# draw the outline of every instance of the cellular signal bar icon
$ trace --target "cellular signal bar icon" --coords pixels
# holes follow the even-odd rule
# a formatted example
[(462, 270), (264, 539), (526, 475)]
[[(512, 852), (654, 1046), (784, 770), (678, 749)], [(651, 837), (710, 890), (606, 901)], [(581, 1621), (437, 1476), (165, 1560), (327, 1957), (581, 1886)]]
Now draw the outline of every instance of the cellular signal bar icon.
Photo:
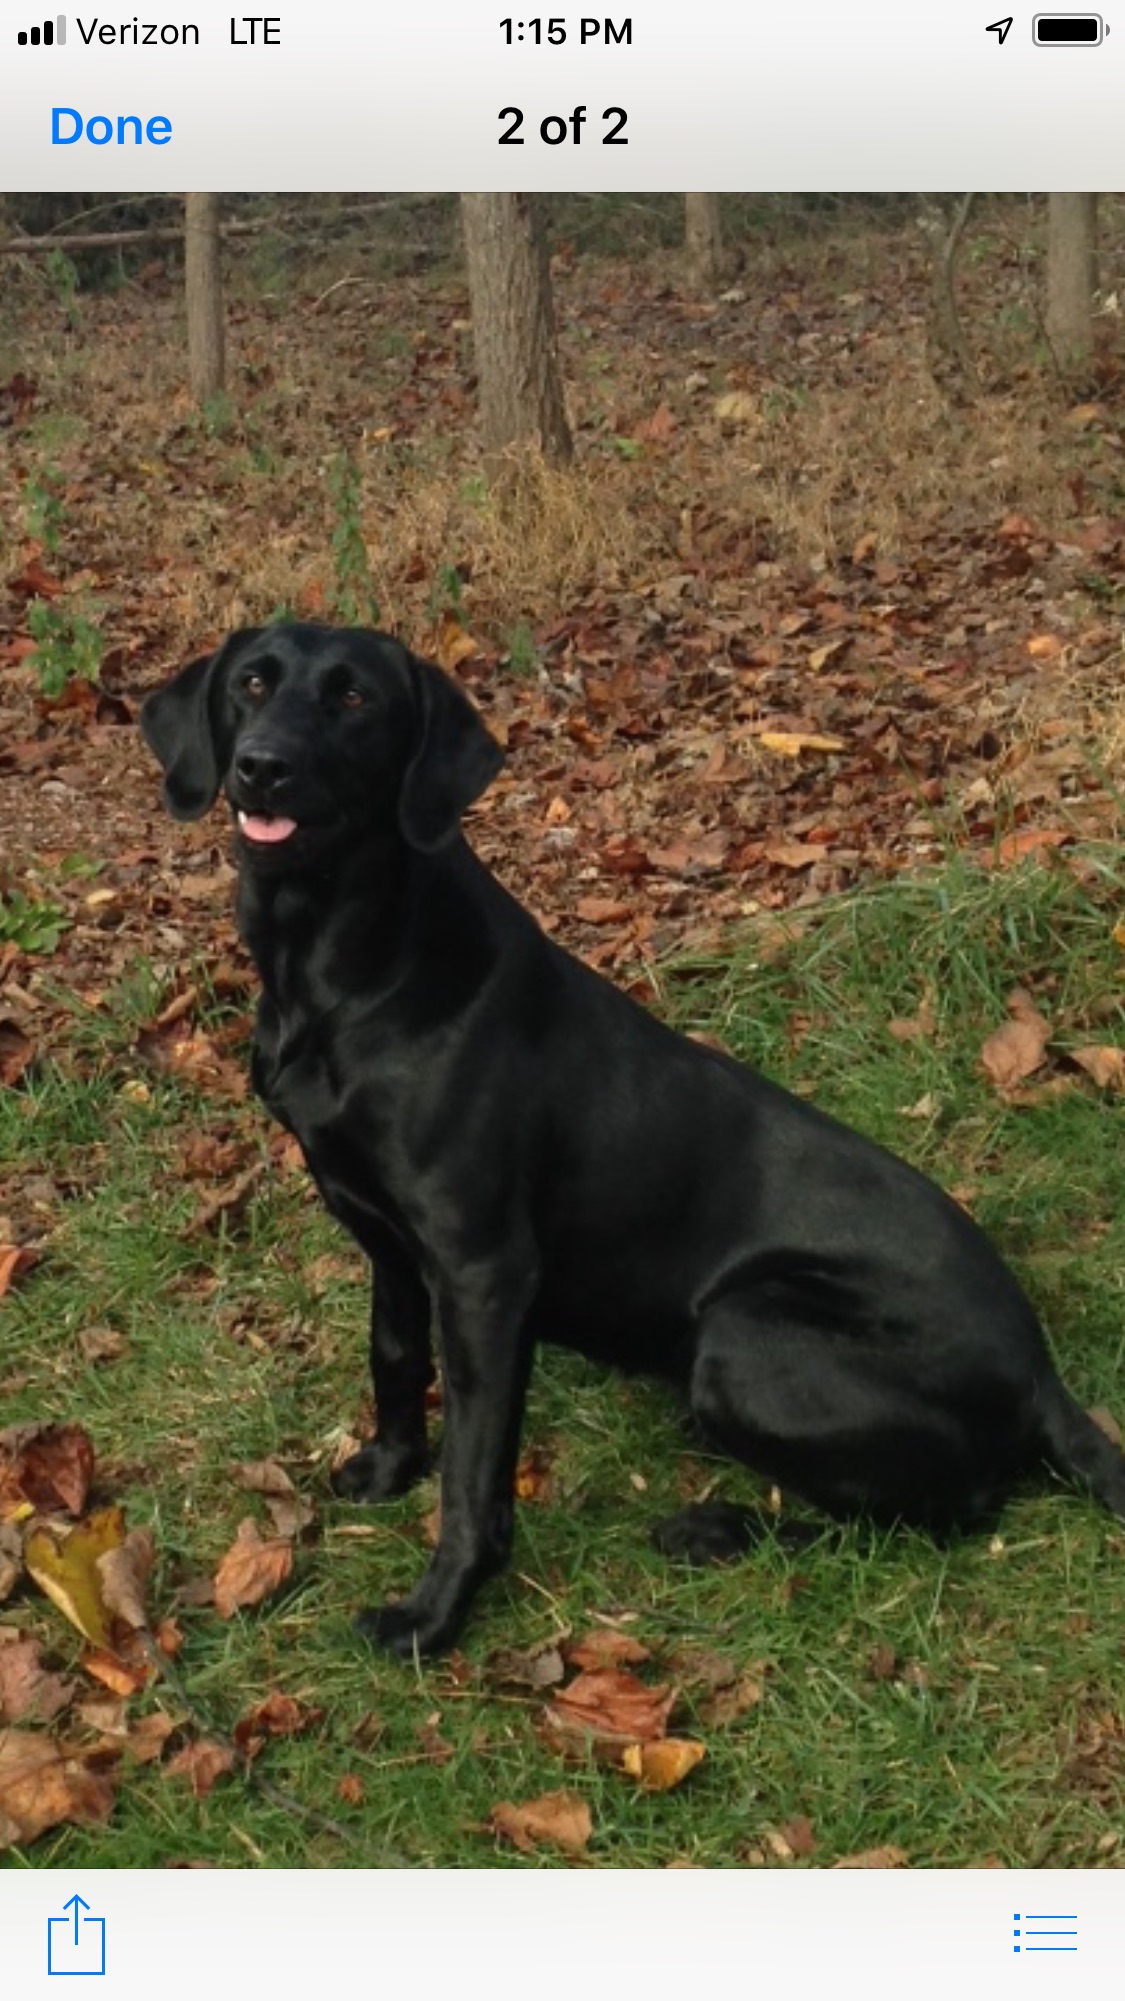
[(64, 46), (66, 39), (66, 15), (60, 14), (53, 20), (46, 20), (41, 27), (35, 26), (27, 30), (20, 30), (17, 34), (17, 43), (21, 46)]

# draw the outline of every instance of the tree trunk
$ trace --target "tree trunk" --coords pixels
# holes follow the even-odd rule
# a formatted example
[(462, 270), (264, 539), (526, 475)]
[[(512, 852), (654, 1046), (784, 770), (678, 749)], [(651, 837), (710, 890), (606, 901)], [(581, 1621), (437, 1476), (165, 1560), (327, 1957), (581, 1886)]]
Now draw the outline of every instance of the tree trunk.
[(202, 404), (223, 390), (225, 378), (223, 301), (222, 297), (218, 195), (188, 193), (185, 197), (185, 281), (190, 387), (195, 401)]
[(685, 244), (689, 278), (699, 290), (712, 290), (722, 276), (722, 243), (720, 199), (717, 194), (687, 193), (685, 197)]
[(1064, 377), (1080, 372), (1090, 361), (1093, 348), (1093, 299), (1097, 281), (1097, 194), (1050, 194), (1049, 199), (1049, 224), (1047, 270), (1047, 332), (1057, 365)]
[(529, 194), (462, 194), (461, 201), (466, 245), (481, 428), (486, 449), (493, 453), (514, 445), (538, 443), (545, 457), (555, 462), (567, 461), (573, 453), (559, 373), (555, 324), (545, 236), (537, 206)]

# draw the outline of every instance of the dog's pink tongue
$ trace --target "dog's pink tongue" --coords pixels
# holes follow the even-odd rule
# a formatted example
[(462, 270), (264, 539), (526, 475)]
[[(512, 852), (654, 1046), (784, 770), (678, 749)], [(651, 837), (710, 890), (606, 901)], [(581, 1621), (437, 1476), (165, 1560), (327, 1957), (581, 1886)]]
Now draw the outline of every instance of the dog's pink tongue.
[(239, 828), (248, 839), (256, 842), (277, 843), (285, 840), (296, 831), (297, 824), (294, 820), (283, 817), (270, 817), (249, 815), (239, 812)]

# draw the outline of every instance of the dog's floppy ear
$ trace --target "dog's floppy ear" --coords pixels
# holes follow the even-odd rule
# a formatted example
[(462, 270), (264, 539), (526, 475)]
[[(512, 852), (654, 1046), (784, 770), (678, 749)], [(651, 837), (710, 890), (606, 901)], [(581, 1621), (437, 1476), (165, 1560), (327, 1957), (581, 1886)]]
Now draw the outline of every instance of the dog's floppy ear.
[(259, 629), (249, 629), (230, 636), (214, 654), (194, 660), (144, 702), (139, 719), (144, 739), (164, 769), (163, 798), (168, 811), (177, 819), (189, 820), (201, 817), (216, 799), (229, 746), (223, 743), (222, 698), (224, 673), (239, 651), (258, 634)]
[(503, 764), (503, 752), (466, 696), (448, 675), (432, 664), (411, 655), (410, 666), (416, 701), (416, 731), (412, 753), (404, 774), (398, 805), (399, 827), (407, 843), (421, 852), (434, 852), (449, 843), (458, 833), (462, 813), (481, 795)]

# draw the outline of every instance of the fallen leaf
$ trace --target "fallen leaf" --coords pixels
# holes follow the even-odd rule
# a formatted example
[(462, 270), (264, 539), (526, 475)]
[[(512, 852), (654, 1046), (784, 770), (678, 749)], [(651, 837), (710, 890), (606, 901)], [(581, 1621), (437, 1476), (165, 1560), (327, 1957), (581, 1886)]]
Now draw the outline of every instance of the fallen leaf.
[(908, 1854), (895, 1845), (886, 1845), (857, 1853), (840, 1859), (830, 1866), (836, 1869), (888, 1869), (908, 1866)]
[(650, 1650), (629, 1634), (606, 1628), (596, 1628), (576, 1640), (565, 1642), (562, 1651), (568, 1664), (581, 1669), (597, 1669), (641, 1664), (651, 1658)]
[(365, 1790), (362, 1778), (354, 1774), (344, 1774), (339, 1780), (337, 1786), (338, 1797), (348, 1805), (363, 1805), (365, 1798)]
[(629, 904), (602, 897), (588, 896), (579, 899), (575, 907), (577, 916), (583, 921), (593, 925), (614, 924), (627, 921), (633, 913)]
[(23, 1567), (22, 1536), (16, 1522), (0, 1522), (0, 1603), (9, 1596), (22, 1574)]
[(8, 1017), (0, 1019), (0, 1086), (11, 1087), (15, 1085), (28, 1067), (35, 1052), (35, 1046), (16, 1021)]
[(565, 1679), (565, 1668), (562, 1656), (557, 1646), (552, 1643), (534, 1650), (501, 1649), (491, 1654), (485, 1663), (484, 1678), (489, 1687), (527, 1688), (534, 1691), (553, 1686)]
[(29, 1843), (51, 1827), (67, 1821), (105, 1821), (112, 1810), (115, 1795), (112, 1783), (105, 1775), (88, 1770), (81, 1758), (65, 1754), (53, 1740), (42, 1732), (12, 1728), (0, 1730), (0, 1847)]
[(325, 1715), (324, 1709), (308, 1706), (279, 1691), (274, 1691), (239, 1720), (233, 1731), (234, 1740), (247, 1758), (255, 1757), (269, 1737), (295, 1735), (320, 1723)]
[(44, 1668), (39, 1658), (39, 1644), (35, 1637), (18, 1635), (0, 1648), (0, 1721), (10, 1723), (20, 1721), (47, 1723), (66, 1708), (73, 1694), (75, 1684)]
[(13, 1426), (0, 1433), (0, 1517), (23, 1516), (32, 1511), (82, 1514), (94, 1469), (94, 1450), (87, 1433), (77, 1425), (24, 1425)]
[(836, 736), (796, 732), (764, 731), (756, 739), (761, 745), (779, 755), (796, 758), (806, 751), (822, 753), (840, 752), (846, 750), (847, 746), (844, 740)]
[(44, 1521), (27, 1535), (24, 1551), (26, 1567), (38, 1585), (80, 1632), (96, 1646), (114, 1650), (113, 1615), (105, 1603), (99, 1559), (125, 1542), (125, 1519), (120, 1507), (98, 1509), (74, 1526)]
[(122, 1698), (137, 1692), (152, 1679), (153, 1669), (147, 1660), (140, 1656), (127, 1660), (114, 1651), (104, 1648), (90, 1648), (83, 1653), (81, 1665), (85, 1673)]
[(196, 1740), (186, 1746), (164, 1767), (167, 1776), (187, 1778), (195, 1798), (204, 1798), (208, 1796), (218, 1778), (230, 1772), (237, 1760), (233, 1745), (205, 1737)]
[(475, 657), (480, 652), (480, 647), (455, 614), (447, 610), (441, 613), (433, 656), (444, 670), (449, 674), (463, 662)]
[(996, 847), (994, 859), (999, 867), (1008, 866), (1022, 859), (1058, 848), (1074, 839), (1073, 831), (1066, 829), (1047, 829), (1038, 828), (1018, 830), (1001, 838)]
[(1102, 1405), (1089, 1408), (1088, 1415), (1092, 1421), (1115, 1446), (1122, 1447), (1124, 1443), (1122, 1428), (1111, 1411)]
[(767, 842), (764, 851), (765, 858), (776, 865), (795, 870), (803, 869), (828, 858), (829, 850), (825, 845), (779, 840)]
[(553, 1698), (546, 1711), (548, 1723), (572, 1735), (588, 1736), (604, 1742), (629, 1744), (663, 1737), (676, 1694), (665, 1685), (649, 1687), (636, 1676), (613, 1668), (603, 1668), (582, 1672)]
[(1125, 1049), (1112, 1046), (1087, 1046), (1071, 1051), (1071, 1059), (1084, 1070), (1102, 1090), (1125, 1091)]
[(781, 1825), (779, 1831), (794, 1856), (804, 1858), (811, 1856), (815, 1851), (817, 1845), (811, 1822), (805, 1815), (798, 1815)]
[(743, 426), (756, 422), (759, 415), (759, 406), (756, 398), (745, 391), (731, 391), (719, 396), (714, 402), (714, 414), (721, 423)]
[(548, 1844), (573, 1855), (583, 1853), (592, 1835), (592, 1820), (588, 1807), (578, 1795), (567, 1791), (558, 1791), (522, 1803), (502, 1802), (493, 1808), (488, 1822), (496, 1833), (511, 1841), (520, 1852), (531, 1853), (539, 1844)]
[(987, 1038), (981, 1050), (980, 1064), (995, 1089), (1003, 1096), (1037, 1069), (1043, 1060), (1050, 1033), (1050, 1026), (1025, 990), (1016, 988), (1006, 1001), (1011, 1018)]
[(730, 1684), (717, 1688), (710, 1697), (699, 1705), (699, 1716), (710, 1728), (725, 1727), (760, 1704), (764, 1698), (765, 1690), (761, 1674), (764, 1666), (760, 1663), (756, 1672), (743, 1672)]
[(666, 1738), (653, 1742), (632, 1744), (625, 1748), (621, 1761), (622, 1769), (649, 1791), (666, 1791), (678, 1785), (706, 1755), (705, 1745), (696, 1741), (672, 1738)]
[(155, 1560), (155, 1544), (152, 1531), (146, 1527), (129, 1530), (120, 1546), (112, 1547), (96, 1559), (101, 1585), (102, 1600), (109, 1613), (135, 1630), (146, 1630), (148, 1623), (144, 1600), (148, 1582)]
[(550, 1499), (552, 1460), (545, 1448), (533, 1447), (521, 1455), (516, 1468), (514, 1486), (516, 1498), (522, 1502), (544, 1502)]
[(289, 1541), (281, 1538), (264, 1539), (252, 1517), (240, 1522), (235, 1541), (220, 1562), (214, 1578), (214, 1603), (221, 1617), (228, 1620), (239, 1609), (258, 1604), (290, 1576), (293, 1563), (293, 1547)]

